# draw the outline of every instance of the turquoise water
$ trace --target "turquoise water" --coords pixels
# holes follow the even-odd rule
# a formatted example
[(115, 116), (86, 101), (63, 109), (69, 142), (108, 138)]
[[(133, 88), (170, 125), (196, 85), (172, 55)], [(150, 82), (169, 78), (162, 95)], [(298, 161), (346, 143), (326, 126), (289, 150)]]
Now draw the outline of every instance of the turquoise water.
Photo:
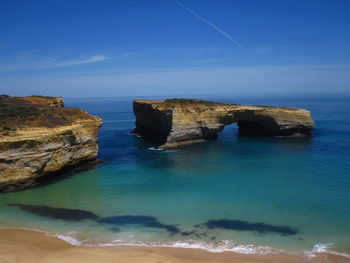
[[(230, 250), (248, 252), (267, 252), (277, 250), (301, 253), (326, 247), (334, 251), (350, 253), (350, 96), (300, 98), (291, 96), (285, 97), (251, 97), (211, 98), (218, 101), (234, 103), (300, 107), (311, 110), (316, 124), (315, 136), (309, 139), (257, 138), (238, 137), (236, 123), (226, 127), (217, 140), (174, 151), (160, 151), (152, 150), (153, 145), (130, 133), (134, 126), (131, 98), (79, 99), (65, 99), (66, 106), (82, 108), (102, 117), (105, 121), (100, 133), (100, 157), (104, 162), (89, 170), (79, 172), (50, 184), (18, 192), (0, 194), (0, 226), (10, 226), (30, 228), (61, 234), (63, 238), (78, 244), (106, 244), (133, 243), (201, 247), (213, 250)], [(94, 214), (85, 214), (78, 211), (54, 210), (54, 208), (75, 209), (85, 210)]]

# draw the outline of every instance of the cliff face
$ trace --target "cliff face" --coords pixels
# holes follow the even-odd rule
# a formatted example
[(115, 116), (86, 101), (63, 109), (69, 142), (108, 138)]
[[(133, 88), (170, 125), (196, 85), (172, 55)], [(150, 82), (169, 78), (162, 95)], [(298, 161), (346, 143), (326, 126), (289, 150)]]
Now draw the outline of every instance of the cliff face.
[(18, 98), (12, 99), (7, 97), (4, 101), (0, 99), (0, 113), (3, 115), (0, 121), (0, 191), (10, 191), (32, 186), (38, 183), (41, 177), (57, 174), (67, 170), (79, 164), (95, 160), (98, 152), (98, 131), (103, 122), (99, 117), (89, 115), (87, 112), (77, 109), (63, 108), (63, 100), (60, 98), (40, 98), (40, 100), (34, 99), (34, 103), (30, 103), (32, 97)]
[(259, 106), (251, 106), (205, 102), (192, 102), (188, 103), (186, 100), (170, 101), (156, 101), (134, 100), (133, 105), (134, 113), (136, 117), (136, 125), (135, 132), (145, 137), (152, 139), (160, 144), (160, 149), (170, 149), (217, 138), (218, 134), (227, 125), (237, 121), (240, 136), (273, 136), (296, 137), (307, 137), (312, 136), (312, 131), (314, 124), (309, 111), (301, 109), (281, 107)]

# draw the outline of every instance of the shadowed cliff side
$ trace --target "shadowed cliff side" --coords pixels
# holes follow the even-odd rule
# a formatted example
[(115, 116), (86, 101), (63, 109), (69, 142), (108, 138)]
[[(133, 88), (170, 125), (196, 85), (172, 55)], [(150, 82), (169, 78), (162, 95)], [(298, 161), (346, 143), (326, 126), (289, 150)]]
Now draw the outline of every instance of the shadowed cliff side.
[(302, 137), (311, 137), (314, 124), (309, 111), (302, 109), (282, 107), (262, 106), (250, 106), (234, 104), (227, 104), (191, 99), (170, 99), (162, 101), (133, 100), (133, 108), (136, 119), (136, 127), (134, 131), (144, 137), (152, 140), (160, 144), (159, 149), (168, 149), (177, 148), (192, 144), (209, 140), (216, 139), (219, 133), (227, 125), (237, 121), (240, 136), (261, 136)]
[(37, 96), (25, 97), (11, 97), (0, 94), (0, 191), (12, 191), (36, 185), (42, 177), (58, 174), (68, 170), (78, 165), (96, 160), (98, 152), (98, 134), (102, 121), (99, 117), (90, 115), (81, 109), (64, 108), (63, 98)]

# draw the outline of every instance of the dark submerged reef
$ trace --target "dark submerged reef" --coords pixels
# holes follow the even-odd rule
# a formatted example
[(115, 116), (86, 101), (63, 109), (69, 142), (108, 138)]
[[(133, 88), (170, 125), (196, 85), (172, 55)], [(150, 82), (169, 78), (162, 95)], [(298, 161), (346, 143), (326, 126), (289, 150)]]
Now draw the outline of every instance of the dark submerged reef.
[[(54, 208), (56, 207), (12, 203), (8, 206), (14, 206), (31, 213), (44, 217), (69, 221), (76, 221), (91, 220), (102, 224), (113, 225), (108, 230), (115, 232), (120, 232), (119, 226), (134, 225), (139, 225), (148, 228), (156, 228), (166, 230), (171, 235), (179, 234), (186, 237), (207, 238), (214, 240), (216, 236), (208, 236), (208, 231), (204, 231), (196, 229), (189, 231), (182, 231), (174, 225), (162, 224), (156, 217), (148, 216), (129, 215), (115, 216), (102, 218), (92, 212), (84, 210), (78, 209)], [(275, 233), (286, 236), (298, 234), (297, 230), (288, 226), (277, 226), (258, 222), (256, 223), (238, 220), (222, 219), (217, 220), (210, 220), (205, 223), (193, 226), (197, 228), (205, 227), (209, 230), (214, 229), (224, 229), (242, 231), (254, 231), (260, 233)]]
[(113, 232), (120, 232), (121, 230), (117, 227), (112, 227), (107, 229), (110, 231)]
[(208, 232), (209, 231), (200, 231), (196, 230), (192, 230), (190, 231), (185, 231), (181, 232), (181, 235), (187, 237), (194, 237), (199, 239), (202, 238), (210, 238), (211, 240), (215, 240), (216, 238), (215, 236), (211, 235), (209, 237)]
[(241, 231), (254, 231), (260, 233), (275, 233), (286, 236), (287, 235), (293, 235), (298, 234), (298, 230), (295, 229), (288, 226), (278, 226), (257, 222), (259, 223), (254, 223), (246, 221), (236, 220), (222, 219), (218, 219), (220, 220), (210, 220), (203, 224), (197, 225), (194, 226), (197, 227), (205, 226), (209, 229), (214, 229), (214, 228), (234, 230)]
[(172, 235), (177, 234), (181, 234), (180, 229), (175, 226), (160, 223), (157, 218), (149, 216), (138, 216), (130, 215), (116, 216), (101, 218), (94, 213), (89, 211), (78, 209), (74, 209), (58, 208), (46, 206), (32, 205), (12, 203), (8, 206), (15, 206), (25, 211), (44, 217), (55, 219), (59, 219), (69, 221), (75, 221), (92, 220), (102, 224), (115, 225), (108, 230), (115, 232), (119, 232), (121, 230), (116, 226), (131, 225), (140, 225), (144, 227), (163, 229), (167, 231)]
[(13, 204), (9, 204), (9, 206), (14, 206), (18, 207), (23, 210), (40, 216), (56, 219), (58, 219), (70, 221), (81, 221), (89, 219), (90, 220), (96, 220), (100, 217), (99, 216), (91, 212), (85, 210), (75, 209), (58, 208), (46, 206), (29, 205), (12, 203)]
[(116, 216), (104, 218), (99, 219), (98, 221), (99, 223), (110, 224), (117, 226), (130, 225), (140, 225), (144, 227), (155, 228), (163, 229), (171, 233), (172, 234), (177, 234), (182, 232), (176, 226), (164, 224), (160, 223), (157, 219), (157, 218), (150, 216), (138, 216), (126, 215), (124, 216)]

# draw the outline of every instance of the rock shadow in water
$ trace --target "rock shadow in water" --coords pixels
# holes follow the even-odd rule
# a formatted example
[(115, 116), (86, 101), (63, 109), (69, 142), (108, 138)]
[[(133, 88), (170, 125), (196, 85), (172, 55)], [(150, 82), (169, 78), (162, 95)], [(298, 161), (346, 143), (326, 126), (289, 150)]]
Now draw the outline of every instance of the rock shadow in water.
[(221, 219), (217, 220), (210, 220), (203, 224), (197, 225), (194, 226), (197, 228), (203, 226), (208, 228), (209, 229), (213, 229), (215, 228), (232, 230), (243, 231), (254, 231), (260, 233), (276, 233), (285, 236), (298, 234), (298, 230), (290, 227), (288, 226), (278, 226), (262, 223), (255, 223), (244, 221), (238, 220)]
[(34, 205), (19, 204), (15, 203), (7, 204), (10, 206), (14, 206), (18, 207), (23, 210), (40, 216), (56, 219), (71, 221), (96, 220), (100, 217), (99, 216), (89, 211), (78, 209), (74, 209), (58, 208), (46, 206)]
[(173, 235), (177, 234), (182, 232), (176, 226), (172, 225), (163, 224), (159, 222), (157, 218), (150, 216), (141, 216), (125, 215), (123, 216), (115, 216), (103, 218), (99, 219), (98, 222), (104, 224), (109, 224), (117, 226), (130, 225), (140, 225), (144, 227), (163, 229), (169, 232)]

